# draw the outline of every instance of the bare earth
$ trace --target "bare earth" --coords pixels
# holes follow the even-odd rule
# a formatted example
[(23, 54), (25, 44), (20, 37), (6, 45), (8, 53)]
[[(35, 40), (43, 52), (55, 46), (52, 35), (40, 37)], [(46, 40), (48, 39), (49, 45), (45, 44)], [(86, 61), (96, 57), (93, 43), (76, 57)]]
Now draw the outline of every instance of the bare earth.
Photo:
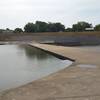
[(31, 45), (42, 48), (43, 49), (57, 53), (73, 59), (75, 59), (76, 62), (72, 65), (69, 67), (65, 69), (54, 74), (48, 76), (42, 79), (38, 80), (26, 85), (22, 86), (18, 88), (5, 91), (0, 94), (0, 100), (100, 100), (100, 46), (92, 47), (80, 48), (82, 47), (68, 47), (58, 46), (46, 45), (42, 44), (32, 43)]

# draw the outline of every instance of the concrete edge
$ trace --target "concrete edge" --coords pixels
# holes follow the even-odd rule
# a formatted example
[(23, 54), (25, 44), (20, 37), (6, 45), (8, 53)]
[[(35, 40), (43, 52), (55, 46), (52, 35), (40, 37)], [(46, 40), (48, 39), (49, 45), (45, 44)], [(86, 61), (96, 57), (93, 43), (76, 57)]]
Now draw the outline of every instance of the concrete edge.
[(62, 60), (69, 60), (73, 62), (75, 62), (75, 59), (74, 59), (64, 56), (61, 55), (48, 50), (46, 50), (40, 47), (38, 47), (29, 43), (28, 44), (29, 46), (37, 48), (50, 54)]

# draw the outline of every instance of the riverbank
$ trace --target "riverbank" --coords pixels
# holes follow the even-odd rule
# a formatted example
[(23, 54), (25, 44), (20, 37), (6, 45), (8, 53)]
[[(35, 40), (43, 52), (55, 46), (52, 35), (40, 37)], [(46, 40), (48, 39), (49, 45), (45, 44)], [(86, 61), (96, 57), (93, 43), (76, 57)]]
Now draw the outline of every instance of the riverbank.
[(33, 41), (41, 43), (54, 44), (58, 45), (71, 46), (75, 46), (79, 45), (77, 46), (92, 45), (100, 45), (100, 33), (99, 31), (97, 32), (52, 32), (36, 33), (13, 33), (5, 34), (7, 33), (0, 34), (0, 39), (1, 41), (5, 41), (9, 42), (7, 41), (11, 42), (9, 41), (14, 42), (12, 41), (19, 42), (29, 42)]
[(39, 44), (35, 43), (31, 43), (32, 46), (35, 46), (42, 49), (59, 54), (60, 55), (65, 56), (72, 59), (75, 59), (75, 63), (69, 67), (63, 70), (49, 76), (39, 80), (35, 81), (31, 83), (18, 88), (9, 90), (1, 93), (0, 96), (0, 100), (100, 100), (100, 85), (99, 87), (100, 81), (100, 46), (88, 47), (84, 48), (78, 47), (68, 47), (58, 46)]

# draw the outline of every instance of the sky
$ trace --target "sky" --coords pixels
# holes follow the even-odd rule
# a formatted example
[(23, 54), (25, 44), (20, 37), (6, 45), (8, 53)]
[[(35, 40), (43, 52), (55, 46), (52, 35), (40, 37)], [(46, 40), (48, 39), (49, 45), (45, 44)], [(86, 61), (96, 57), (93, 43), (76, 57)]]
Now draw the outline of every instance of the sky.
[(8, 28), (13, 29), (17, 27), (23, 28), (25, 24), (27, 24), (29, 22), (34, 22), (38, 20), (38, 21), (53, 22), (60, 22), (66, 26), (67, 27), (71, 27), (72, 25), (73, 24), (78, 22), (79, 21), (86, 21), (93, 24), (93, 25), (100, 24), (100, 0), (0, 0), (0, 29), (5, 28), (3, 29)]

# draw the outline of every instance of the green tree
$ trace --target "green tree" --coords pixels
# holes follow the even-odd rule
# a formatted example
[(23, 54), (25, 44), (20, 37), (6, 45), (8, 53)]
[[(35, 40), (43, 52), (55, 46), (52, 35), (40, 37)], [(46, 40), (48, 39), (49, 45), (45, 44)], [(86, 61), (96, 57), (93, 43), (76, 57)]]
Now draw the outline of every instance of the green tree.
[(74, 30), (71, 28), (67, 28), (66, 30), (65, 28), (65, 32), (72, 32)]
[(29, 24), (26, 24), (24, 28), (25, 32), (29, 32), (27, 33), (32, 32), (30, 33), (35, 32), (36, 29), (35, 24), (31, 23), (27, 23)]
[(24, 31), (20, 28), (17, 28), (13, 31), (16, 33), (20, 33)]
[(0, 29), (0, 33), (3, 33), (4, 29)]
[(5, 29), (8, 31), (10, 31), (10, 29), (8, 28)]
[(36, 23), (35, 24), (31, 23), (26, 24), (24, 28), (25, 32), (56, 32), (65, 31), (65, 26), (62, 24), (58, 22), (59, 23), (48, 23), (40, 21), (36, 21)]
[(63, 31), (65, 31), (65, 26), (60, 23), (54, 23), (54, 24), (56, 28), (57, 33), (58, 32)]
[(48, 26), (48, 31), (51, 32), (56, 32), (65, 31), (65, 26), (63, 24), (59, 23), (49, 23)]
[(100, 24), (99, 24), (97, 25), (96, 25), (94, 29), (96, 30), (94, 31), (100, 31)]
[(36, 27), (36, 32), (47, 32), (47, 30), (48, 24), (45, 22), (40, 21), (36, 21), (35, 25)]
[(72, 29), (73, 27), (73, 31), (85, 31), (86, 28), (91, 28), (92, 26), (92, 24), (90, 24), (87, 22), (82, 21), (80, 22), (76, 23), (78, 24), (73, 24)]
[(55, 23), (50, 23), (52, 22), (48, 23), (48, 32), (56, 32), (56, 28), (54, 24)]

